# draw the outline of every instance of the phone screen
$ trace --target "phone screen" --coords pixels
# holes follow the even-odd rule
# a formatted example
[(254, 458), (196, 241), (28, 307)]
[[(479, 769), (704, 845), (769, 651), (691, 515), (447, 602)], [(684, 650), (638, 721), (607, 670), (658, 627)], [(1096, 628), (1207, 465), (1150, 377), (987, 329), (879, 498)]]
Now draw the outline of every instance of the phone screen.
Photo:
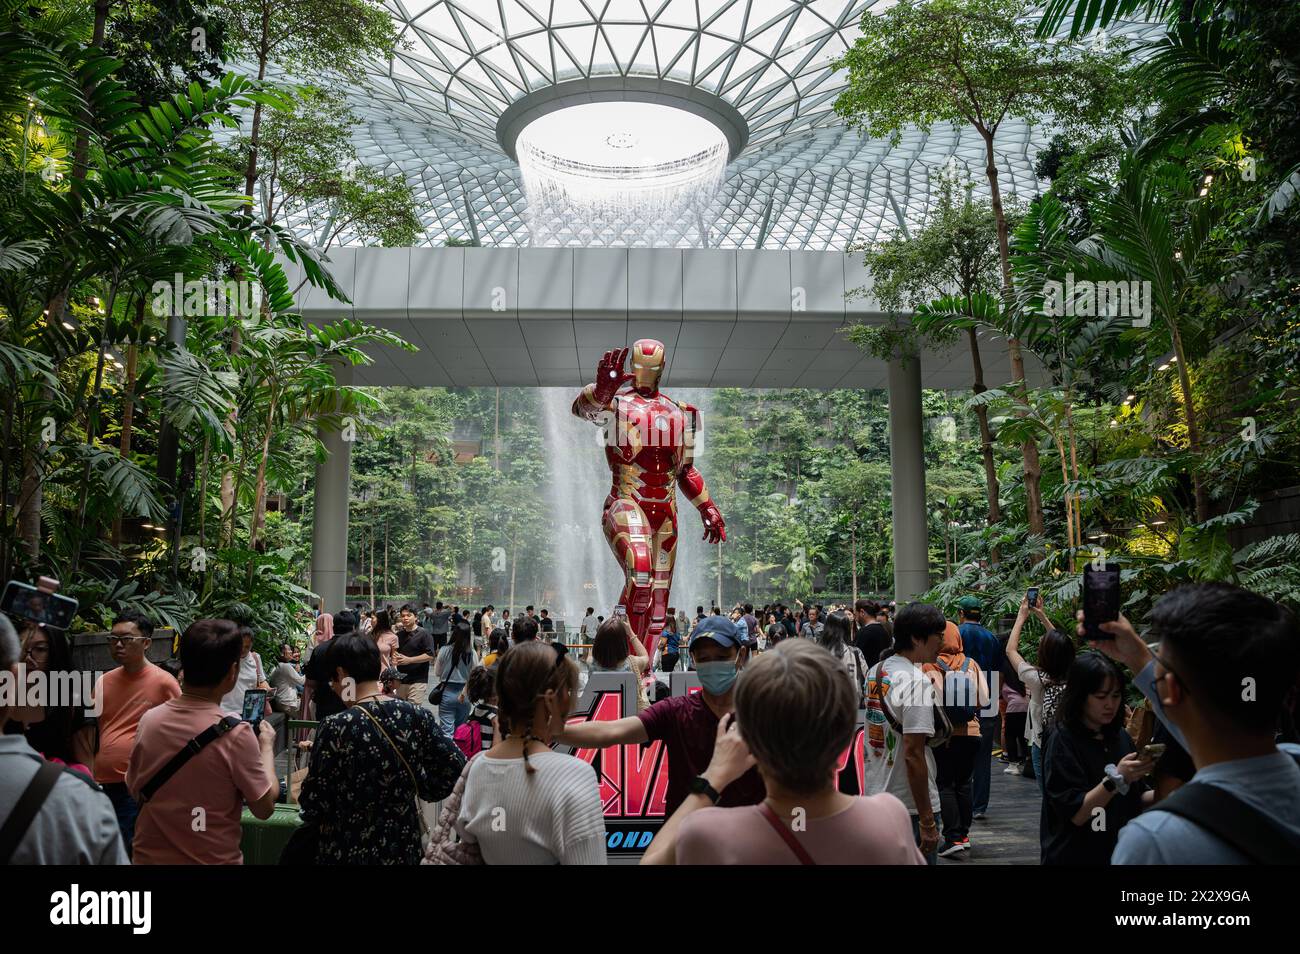
[(20, 617), (60, 630), (67, 630), (78, 612), (78, 601), (69, 597), (42, 591), (33, 586), (15, 581), (9, 581), (0, 600), (0, 611), (12, 617)]
[(1083, 584), (1083, 605), (1085, 634), (1088, 639), (1109, 639), (1114, 637), (1098, 628), (1100, 623), (1118, 620), (1120, 608), (1120, 572), (1118, 566), (1099, 570), (1090, 564), (1084, 567)]
[(252, 689), (245, 692), (242, 715), (243, 721), (252, 723), (256, 729), (258, 723), (264, 718), (267, 690), (259, 689)]
[(1039, 589), (1036, 587), (1030, 587), (1027, 591), (1027, 600), (1028, 604), (1031, 608), (1035, 606), (1038, 600), (1039, 594)]

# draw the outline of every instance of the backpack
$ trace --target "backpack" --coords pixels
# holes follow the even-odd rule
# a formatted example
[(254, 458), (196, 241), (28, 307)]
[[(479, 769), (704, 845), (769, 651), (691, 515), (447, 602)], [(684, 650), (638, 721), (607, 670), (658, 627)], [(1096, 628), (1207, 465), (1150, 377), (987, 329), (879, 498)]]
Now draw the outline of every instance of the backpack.
[[(1300, 839), (1270, 816), (1226, 790), (1207, 783), (1194, 781), (1180, 787), (1170, 795), (1153, 806), (1156, 811), (1164, 811), (1191, 821), (1246, 856), (1252, 865), (1294, 865), (1300, 854)], [(1300, 755), (1288, 752), (1292, 758), (1300, 768)]]
[(865, 697), (865, 686), (867, 667), (865, 658), (861, 651), (854, 645), (846, 645), (841, 657), (841, 662), (846, 668), (859, 699), (859, 707), (862, 707)]
[[(952, 735), (952, 724), (944, 708), (935, 700), (931, 705), (934, 733), (927, 741), (927, 747), (938, 748), (946, 744)], [(893, 711), (893, 705), (888, 698), (888, 687), (886, 686), (877, 698), (868, 698), (868, 711), (878, 710), (895, 734), (901, 738), (904, 734), (902, 725)], [(869, 681), (878, 685), (883, 684), (886, 675), (883, 659), (871, 669), (868, 676)], [(922, 672), (922, 678), (929, 679)]]
[(969, 670), (972, 661), (967, 656), (958, 670), (952, 670), (940, 659), (936, 660), (936, 664), (943, 673), (943, 709), (953, 725), (962, 725), (973, 719), (979, 710), (977, 686)]
[(1041, 738), (1040, 744), (1045, 747), (1047, 733), (1054, 729), (1057, 721), (1059, 706), (1065, 687), (1064, 681), (1058, 682), (1044, 678), (1042, 682), (1043, 688)]
[(454, 741), (467, 760), (482, 752), (482, 725), (474, 719), (470, 719), (456, 728), (454, 732)]

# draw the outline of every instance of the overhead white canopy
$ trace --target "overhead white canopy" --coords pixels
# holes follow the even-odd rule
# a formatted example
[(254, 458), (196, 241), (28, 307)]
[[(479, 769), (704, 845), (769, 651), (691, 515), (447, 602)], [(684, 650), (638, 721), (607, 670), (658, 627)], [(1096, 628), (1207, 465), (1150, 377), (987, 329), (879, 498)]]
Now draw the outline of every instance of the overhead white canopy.
[[(669, 353), (665, 387), (885, 388), (887, 367), (842, 336), (847, 325), (885, 321), (859, 256), (835, 252), (687, 249), (347, 248), (330, 251), (330, 268), (353, 302), (343, 306), (306, 285), (300, 295), (300, 311), (313, 323), (347, 314), (391, 330), (422, 349), (417, 354), (386, 347), (373, 349), (375, 364), (355, 369), (357, 384), (427, 386), (581, 386), (590, 381), (602, 352), (647, 337), (663, 340)], [(957, 390), (971, 387), (971, 360), (964, 336), (949, 350), (922, 354), (922, 386)], [(989, 386), (1011, 379), (1005, 341), (981, 334), (981, 357)], [(1030, 375), (1037, 378), (1040, 366), (1027, 354)]]

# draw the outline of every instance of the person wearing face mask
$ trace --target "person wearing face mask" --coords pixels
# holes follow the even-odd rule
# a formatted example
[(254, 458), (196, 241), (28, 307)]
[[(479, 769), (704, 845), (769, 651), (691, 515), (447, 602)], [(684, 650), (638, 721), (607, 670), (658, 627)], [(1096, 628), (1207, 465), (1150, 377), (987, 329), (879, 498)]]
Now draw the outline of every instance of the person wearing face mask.
[(662, 740), (667, 751), (669, 776), (666, 798), (666, 813), (671, 816), (692, 792), (705, 794), (714, 804), (729, 807), (760, 804), (767, 794), (757, 768), (751, 767), (719, 792), (703, 777), (711, 761), (720, 719), (734, 710), (734, 687), (742, 661), (742, 644), (735, 624), (724, 616), (707, 616), (697, 624), (690, 646), (693, 668), (700, 677), (701, 692), (664, 699), (633, 716), (610, 722), (590, 722), (564, 726), (555, 741), (581, 748), (600, 748)]

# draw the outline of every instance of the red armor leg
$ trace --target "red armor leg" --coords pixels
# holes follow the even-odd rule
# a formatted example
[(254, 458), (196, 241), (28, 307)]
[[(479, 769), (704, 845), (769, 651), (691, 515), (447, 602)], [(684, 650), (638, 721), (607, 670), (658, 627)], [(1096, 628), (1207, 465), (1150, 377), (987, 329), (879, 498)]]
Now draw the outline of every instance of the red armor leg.
[(652, 566), (651, 554), (652, 548), (650, 524), (641, 508), (633, 500), (617, 499), (607, 503), (602, 523), (606, 538), (625, 571), (626, 581), (619, 601), (626, 609), (633, 632), (644, 642), (647, 638), (651, 602)]
[(646, 635), (650, 641), (645, 645), (653, 660), (654, 647), (657, 643), (664, 627), (675, 562), (677, 535), (677, 518), (675, 509), (664, 514), (653, 538), (653, 573), (649, 627)]

